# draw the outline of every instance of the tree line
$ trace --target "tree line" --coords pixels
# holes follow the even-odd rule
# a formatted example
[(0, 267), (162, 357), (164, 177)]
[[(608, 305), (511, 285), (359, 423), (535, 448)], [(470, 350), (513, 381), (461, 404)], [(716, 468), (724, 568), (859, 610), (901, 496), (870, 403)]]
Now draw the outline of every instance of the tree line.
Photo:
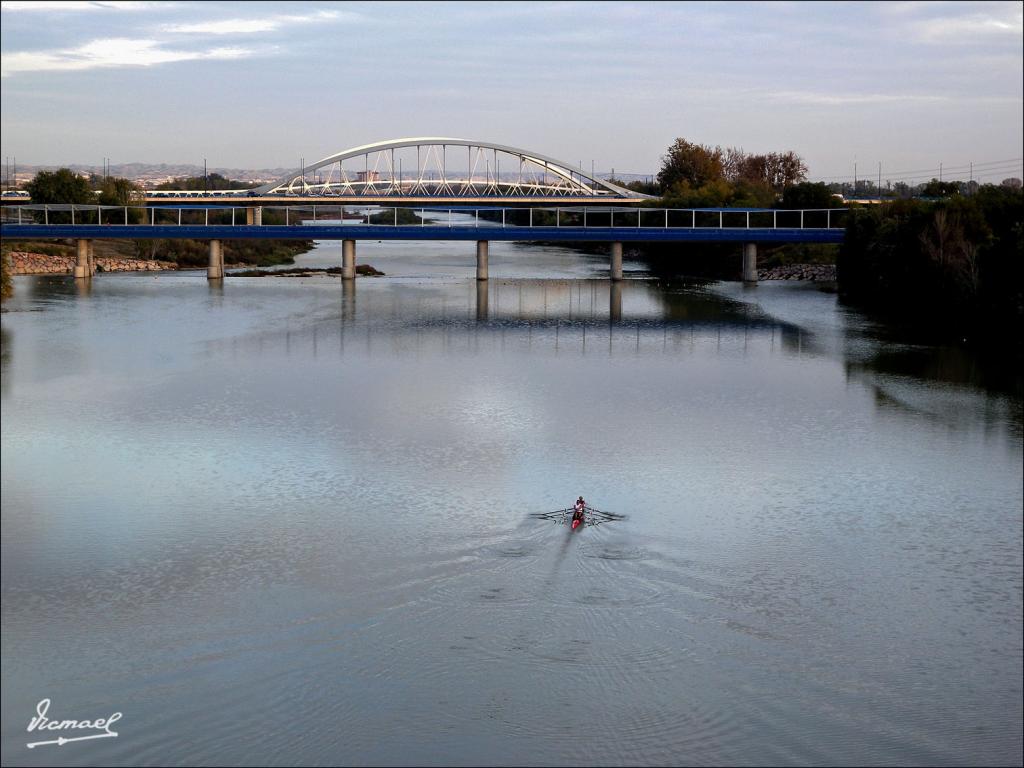
[[(850, 208), (842, 246), (783, 245), (760, 248), (759, 266), (798, 262), (836, 262), (840, 299), (911, 326), (924, 327), (958, 339), (1015, 338), (1019, 356), (1024, 316), (1024, 196), (1019, 179), (1006, 179), (1000, 185), (934, 179), (913, 187), (898, 184), (892, 192), (905, 198), (883, 197), (883, 203), (865, 206), (850, 203), (837, 194), (842, 185), (807, 182), (807, 164), (792, 151), (749, 154), (740, 149), (703, 145), (678, 137), (665, 153), (656, 182), (617, 183), (657, 197), (647, 204), (658, 207)], [(738, 277), (739, 263), (735, 247), (715, 244), (636, 243), (630, 246), (646, 260), (652, 272), (665, 277), (684, 275), (715, 279)], [(854, 191), (866, 197), (877, 197), (878, 186), (861, 179)]]
[(960, 340), (984, 342), (989, 336), (996, 339), (1015, 338), (1019, 356), (1024, 305), (1024, 193), (1018, 185), (980, 185), (971, 196), (954, 195), (942, 200), (900, 200), (851, 210), (836, 264), (840, 298), (917, 326), (927, 326), (947, 336), (954, 335)]
[[(806, 180), (807, 166), (804, 160), (793, 151), (749, 153), (740, 148), (704, 145), (678, 137), (668, 148), (659, 171), (654, 181), (623, 182), (615, 179), (611, 181), (632, 190), (658, 197), (657, 205), (668, 207), (771, 207), (781, 202), (786, 191)], [(828, 207), (831, 193), (824, 184), (813, 194), (822, 207)]]
[[(144, 191), (138, 184), (123, 178), (96, 175), (82, 176), (67, 168), (54, 171), (41, 171), (25, 186), (34, 204), (55, 204), (137, 206), (128, 210), (128, 222), (137, 224), (143, 222)], [(226, 240), (224, 246), (226, 262), (263, 266), (294, 262), (294, 256), (312, 249), (312, 240)], [(178, 239), (133, 240), (136, 257), (147, 259), (160, 259), (175, 262), (181, 267), (202, 267), (208, 262), (208, 246), (205, 241)], [(230, 180), (213, 172), (207, 176), (178, 178), (157, 188), (198, 190), (207, 189), (248, 189), (252, 184)], [(277, 211), (263, 210), (263, 222), (268, 225), (284, 223), (284, 213)], [(49, 213), (50, 221), (70, 221), (70, 213)], [(87, 223), (93, 212), (78, 212), (76, 220)], [(215, 212), (211, 217), (220, 216), (228, 223), (231, 216)]]

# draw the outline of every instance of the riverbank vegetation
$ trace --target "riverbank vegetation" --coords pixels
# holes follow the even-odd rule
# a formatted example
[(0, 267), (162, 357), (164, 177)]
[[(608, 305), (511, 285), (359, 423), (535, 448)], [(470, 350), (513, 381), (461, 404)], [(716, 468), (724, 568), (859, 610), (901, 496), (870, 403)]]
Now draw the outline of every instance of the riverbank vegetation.
[[(314, 244), (312, 240), (223, 240), (224, 263), (252, 265), (260, 267), (294, 263), (295, 257), (310, 250)], [(198, 268), (207, 266), (209, 262), (209, 242), (200, 240), (159, 239), (130, 241), (134, 244), (136, 258), (140, 258), (173, 261), (181, 268)]]
[[(825, 184), (806, 182), (807, 166), (803, 159), (792, 151), (749, 153), (740, 148), (703, 145), (678, 137), (668, 148), (655, 181), (613, 182), (642, 193), (656, 196), (643, 205), (654, 208), (755, 208), (785, 210), (804, 209), (835, 209), (844, 205)], [(704, 279), (738, 279), (741, 274), (741, 247), (735, 244), (695, 243), (638, 243), (629, 243), (629, 250), (638, 255), (652, 274), (665, 278), (683, 276)], [(759, 247), (758, 267), (768, 268), (800, 264), (835, 264), (838, 247), (830, 245), (781, 244)], [(704, 222), (709, 227), (716, 222)]]
[(3, 253), (0, 257), (0, 300), (4, 300), (10, 297), (13, 292), (13, 283), (9, 268), (7, 254)]
[(668, 149), (657, 177), (661, 197), (657, 207), (754, 207), (769, 208), (775, 205), (787, 189), (805, 180), (807, 171), (806, 162), (792, 151), (759, 154), (746, 152), (739, 148), (712, 147), (677, 138)]
[[(144, 214), (144, 190), (127, 179), (113, 177), (81, 176), (66, 168), (55, 171), (41, 171), (26, 186), (34, 204), (54, 204), (140, 206), (128, 210), (128, 222), (142, 224)], [(209, 242), (202, 240), (160, 239), (154, 240), (114, 241), (101, 247), (102, 240), (97, 240), (97, 250), (112, 251), (101, 254), (121, 257), (172, 261), (182, 268), (195, 268), (207, 266), (209, 259)], [(226, 263), (265, 266), (294, 263), (295, 257), (313, 248), (313, 240), (224, 240), (224, 255)], [(229, 180), (213, 172), (207, 176), (178, 178), (157, 187), (161, 189), (215, 190), (251, 188), (254, 184)], [(63, 254), (70, 246), (49, 241), (19, 243), (19, 249), (51, 255)], [(263, 209), (262, 220), (265, 225), (285, 224), (285, 211)], [(51, 221), (71, 221), (69, 212), (50, 212)], [(94, 212), (77, 212), (75, 220), (87, 222)], [(210, 216), (226, 218), (224, 223), (230, 223), (230, 213), (216, 212)], [(202, 212), (186, 211), (187, 217), (196, 217)], [(156, 212), (154, 220), (160, 224), (160, 214)]]
[(982, 185), (969, 197), (957, 195), (938, 201), (902, 200), (852, 211), (837, 263), (840, 298), (912, 327), (976, 344), (1015, 338), (1019, 355), (1024, 315), (1024, 191), (1011, 185)]
[[(94, 252), (96, 258), (113, 258), (167, 261), (175, 263), (180, 269), (203, 268), (209, 264), (209, 246), (207, 241), (166, 239), (144, 240), (111, 240), (95, 239)], [(224, 240), (224, 256), (226, 264), (242, 264), (262, 267), (293, 263), (296, 256), (312, 248), (313, 240)], [(73, 240), (42, 241), (4, 241), (2, 250), (5, 259), (10, 251), (24, 251), (52, 256), (76, 257), (76, 248)]]
[(222, 190), (249, 189), (259, 185), (255, 182), (246, 182), (229, 179), (217, 173), (210, 173), (204, 176), (189, 176), (177, 177), (170, 181), (157, 185), (154, 189), (161, 190), (213, 191)]

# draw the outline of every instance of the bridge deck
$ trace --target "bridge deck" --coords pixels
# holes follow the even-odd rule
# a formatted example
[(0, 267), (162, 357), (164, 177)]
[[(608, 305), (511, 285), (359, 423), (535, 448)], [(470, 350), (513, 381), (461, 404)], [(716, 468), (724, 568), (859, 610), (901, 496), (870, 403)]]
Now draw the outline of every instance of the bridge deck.
[(15, 224), (5, 223), (0, 226), (0, 237), (7, 240), (68, 238), (85, 239), (183, 239), (216, 240), (253, 239), (371, 240), (550, 241), (575, 242), (753, 242), (776, 243), (841, 243), (845, 232), (840, 228), (653, 227), (485, 226), (359, 225), (313, 224), (297, 226), (271, 225), (127, 225)]

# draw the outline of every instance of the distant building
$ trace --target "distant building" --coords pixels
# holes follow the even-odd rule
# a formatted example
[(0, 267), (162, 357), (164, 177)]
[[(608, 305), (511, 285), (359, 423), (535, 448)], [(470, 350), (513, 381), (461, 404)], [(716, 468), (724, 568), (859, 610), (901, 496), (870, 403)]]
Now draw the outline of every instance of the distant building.
[(369, 183), (380, 181), (380, 174), (376, 171), (360, 171), (356, 173), (358, 182)]

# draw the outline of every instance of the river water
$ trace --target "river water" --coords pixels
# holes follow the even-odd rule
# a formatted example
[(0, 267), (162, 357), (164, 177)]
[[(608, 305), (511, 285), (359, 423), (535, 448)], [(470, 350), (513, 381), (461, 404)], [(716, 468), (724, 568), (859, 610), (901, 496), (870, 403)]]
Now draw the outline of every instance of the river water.
[[(621, 291), (609, 288), (606, 260), (563, 249), (492, 243), (489, 284), (476, 285), (472, 243), (359, 243), (358, 259), (387, 273), (344, 289), (337, 278), (232, 278), (210, 287), (203, 272), (98, 275), (86, 291), (64, 277), (20, 277), (2, 320), (2, 755), (4, 765), (171, 764), (1020, 764), (1022, 741), (1022, 420), (1019, 383), (1005, 386), (960, 354), (902, 344), (816, 286), (788, 284), (690, 286), (655, 282), (629, 264)], [(54, 736), (26, 729), (44, 697), (53, 719), (95, 719), (121, 711), (116, 737), (26, 748)], [(576, 531), (534, 515), (567, 506), (581, 493), (592, 506), (625, 518)], [(340, 264), (340, 243), (325, 243), (298, 261), (314, 267)]]

